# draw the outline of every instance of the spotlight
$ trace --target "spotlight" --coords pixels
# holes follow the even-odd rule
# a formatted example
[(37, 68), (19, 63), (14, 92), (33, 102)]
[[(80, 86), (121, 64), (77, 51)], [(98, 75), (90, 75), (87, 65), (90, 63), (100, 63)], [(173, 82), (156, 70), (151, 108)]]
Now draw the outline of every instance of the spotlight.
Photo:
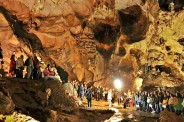
[(115, 79), (114, 81), (114, 85), (116, 89), (121, 89), (122, 87), (122, 81), (119, 79)]

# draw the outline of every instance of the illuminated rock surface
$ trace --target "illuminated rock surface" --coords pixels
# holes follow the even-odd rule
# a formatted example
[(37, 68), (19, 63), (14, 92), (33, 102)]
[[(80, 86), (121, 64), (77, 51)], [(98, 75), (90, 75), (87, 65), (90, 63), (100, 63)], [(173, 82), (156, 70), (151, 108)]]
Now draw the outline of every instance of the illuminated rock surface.
[[(152, 83), (157, 86), (161, 86), (167, 84), (168, 87), (179, 86), (183, 84), (184, 74), (184, 30), (184, 11), (182, 10), (183, 2), (175, 2), (177, 12), (171, 12), (167, 10), (168, 3), (163, 1), (155, 2), (157, 1), (141, 0), (125, 0), (123, 1), (119, 0), (106, 2), (94, 0), (30, 0), (18, 0), (14, 1), (10, 0), (0, 0), (0, 41), (1, 39), (5, 64), (4, 68), (8, 71), (8, 68), (11, 54), (15, 51), (18, 57), (22, 52), (26, 55), (32, 55), (34, 51), (40, 56), (45, 63), (51, 63), (55, 62), (65, 69), (69, 74), (69, 79), (71, 80), (75, 79), (86, 82), (99, 81), (94, 84), (110, 87), (112, 86), (112, 81), (118, 77), (123, 80), (125, 89), (134, 89), (137, 87), (135, 83), (136, 76), (143, 78), (143, 83), (145, 87)], [(161, 84), (156, 83), (161, 80)]]

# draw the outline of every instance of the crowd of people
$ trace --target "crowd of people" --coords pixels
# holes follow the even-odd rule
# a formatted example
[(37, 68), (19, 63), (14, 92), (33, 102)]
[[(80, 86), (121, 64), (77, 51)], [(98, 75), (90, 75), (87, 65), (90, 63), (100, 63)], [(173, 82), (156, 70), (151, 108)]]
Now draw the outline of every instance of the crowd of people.
[[(44, 70), (42, 70), (41, 71), (41, 64), (36, 55), (32, 58), (33, 57), (28, 57), (24, 62), (24, 56), (22, 55), (16, 59), (16, 58), (15, 54), (13, 54), (10, 59), (10, 63), (9, 74), (10, 77), (23, 78), (37, 80), (43, 77), (59, 76), (59, 79), (63, 82), (68, 82), (68, 74), (64, 69), (59, 66), (56, 66), (55, 62), (53, 65), (49, 64), (46, 66)], [(26, 73), (23, 72), (26, 67)], [(43, 69), (43, 66), (42, 68)]]
[(110, 109), (112, 105), (115, 101), (116, 102), (121, 106), (124, 108), (131, 106), (137, 107), (136, 108), (136, 110), (145, 111), (143, 112), (159, 113), (164, 110), (169, 110), (167, 111), (175, 112), (177, 115), (184, 114), (184, 92), (182, 95), (179, 91), (174, 94), (165, 89), (161, 89), (150, 92), (142, 91), (144, 92), (134, 92), (129, 90), (128, 92), (124, 92), (112, 89), (104, 88), (100, 86), (95, 86), (97, 87), (91, 86), (93, 87), (87, 87), (87, 84), (82, 84), (84, 83), (78, 84), (80, 83), (73, 81), (74, 88), (77, 92), (80, 99), (83, 100), (83, 97), (85, 97), (85, 95), (88, 102), (88, 107), (91, 107), (92, 99), (98, 101), (105, 101), (109, 103), (109, 107)]
[[(16, 59), (15, 54), (13, 54), (10, 59), (10, 63), (9, 76), (11, 77), (22, 78), (33, 79), (37, 80), (35, 79), (40, 79), (42, 77), (42, 73), (40, 67), (40, 62), (36, 56), (33, 57), (35, 58), (28, 57), (24, 63), (24, 56), (22, 55)], [(26, 67), (26, 75), (24, 76), (23, 72), (25, 67)]]
[[(150, 92), (142, 91), (144, 92), (134, 92), (129, 90), (128, 92), (124, 92), (112, 89), (104, 88), (100, 86), (89, 86), (89, 84), (84, 83), (80, 83), (76, 81), (72, 82), (75, 91), (76, 91), (78, 97), (83, 101), (84, 97), (86, 97), (88, 102), (88, 107), (92, 107), (92, 99), (94, 99), (97, 101), (108, 101), (109, 105), (109, 109), (116, 100), (120, 106), (121, 105), (125, 108), (128, 106), (135, 106), (137, 110), (142, 110), (140, 111), (155, 113), (159, 113), (164, 110), (169, 110), (167, 111), (175, 112), (179, 116), (182, 112), (184, 115), (184, 93), (177, 92), (174, 94), (170, 92), (166, 89), (165, 88)], [(42, 73), (40, 67), (40, 62), (35, 54), (34, 58), (29, 57), (24, 61), (24, 56), (22, 55), (16, 59), (14, 53), (11, 57), (9, 75), (12, 77), (20, 78), (35, 79), (40, 79), (43, 75), (44, 77), (51, 76), (57, 76), (59, 75), (61, 80), (65, 82), (68, 82), (68, 73), (62, 68), (58, 66), (48, 64), (45, 68), (42, 75)], [(26, 74), (24, 78), (23, 74), (23, 71), (26, 66)]]
[(149, 92), (138, 92), (134, 94), (134, 99), (137, 110), (138, 109), (142, 111), (155, 113), (159, 113), (165, 109), (169, 111), (174, 112), (178, 115), (181, 115), (179, 114), (184, 113), (184, 93), (182, 96), (180, 92), (177, 92), (174, 94), (166, 90), (157, 90), (159, 91)]

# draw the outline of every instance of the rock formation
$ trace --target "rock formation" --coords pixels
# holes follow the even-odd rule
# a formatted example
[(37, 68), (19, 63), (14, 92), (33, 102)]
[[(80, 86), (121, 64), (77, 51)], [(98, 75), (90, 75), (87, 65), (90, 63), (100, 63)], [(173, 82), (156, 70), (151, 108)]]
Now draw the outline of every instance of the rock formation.
[(69, 72), (69, 79), (71, 80), (76, 79), (81, 82), (82, 81), (89, 82), (93, 81), (98, 85), (112, 86), (112, 81), (116, 78), (121, 78), (124, 82), (124, 89), (136, 89), (135, 79), (138, 77), (142, 78), (144, 86), (154, 85), (157, 86), (167, 85), (169, 87), (178, 86), (183, 84), (184, 74), (184, 52), (183, 42), (184, 44), (183, 17), (184, 11), (182, 10), (184, 4), (182, 0), (176, 0), (174, 4), (175, 12), (169, 10), (169, 2), (165, 0), (122, 0), (38, 0), (18, 0), (14, 1), (10, 0), (0, 0), (0, 39), (2, 43), (3, 52), (5, 63), (5, 69), (8, 69), (10, 55), (15, 51), (18, 57), (22, 52), (26, 55), (31, 55), (36, 52), (46, 64), (55, 62)]
[[(86, 110), (81, 103), (81, 105), (77, 104), (80, 102), (77, 98), (65, 92), (65, 85), (62, 85), (61, 82), (56, 79), (51, 78), (45, 79), (41, 79), (38, 81), (34, 80), (11, 78), (1, 78), (0, 81), (0, 121), (3, 121), (2, 118), (5, 120), (8, 119), (7, 116), (2, 117), (2, 114), (5, 115), (13, 114), (9, 116), (9, 120), (11, 118), (13, 119), (8, 121), (23, 121), (27, 120), (29, 118), (25, 116), (26, 115), (33, 117), (33, 118), (42, 122), (57, 122), (55, 121), (61, 122), (66, 121), (70, 122), (82, 120), (83, 122), (88, 121), (93, 121), (91, 120), (95, 118), (98, 120), (102, 121), (112, 116), (113, 112), (114, 111), (108, 110)], [(19, 114), (15, 113), (15, 111), (19, 113), (24, 114), (25, 120), (21, 120), (24, 118)], [(78, 108), (78, 107), (82, 107), (84, 108)]]

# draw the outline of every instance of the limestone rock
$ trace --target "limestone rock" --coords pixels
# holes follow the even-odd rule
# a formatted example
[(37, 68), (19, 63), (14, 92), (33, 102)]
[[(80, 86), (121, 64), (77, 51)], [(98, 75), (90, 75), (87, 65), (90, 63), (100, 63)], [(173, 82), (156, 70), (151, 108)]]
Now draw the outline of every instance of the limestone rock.
[(4, 115), (8, 114), (12, 114), (15, 108), (15, 106), (12, 100), (10, 99), (12, 98), (9, 98), (6, 96), (1, 92), (0, 93), (0, 114), (4, 114)]
[[(17, 58), (22, 52), (25, 56), (32, 55), (36, 52), (46, 64), (55, 62), (68, 72), (70, 81), (75, 80), (87, 82), (98, 81), (100, 82), (96, 84), (106, 84), (106, 86), (113, 87), (111, 82), (117, 75), (123, 79), (128, 86), (127, 89), (133, 89), (135, 78), (139, 77), (143, 78), (143, 83), (146, 86), (150, 84), (149, 82), (159, 85), (154, 79), (155, 77), (159, 79), (164, 77), (163, 83), (168, 84), (168, 86), (177, 86), (182, 84), (184, 78), (183, 51), (183, 37), (184, 33), (183, 29), (183, 2), (179, 1), (175, 1), (175, 12), (168, 11), (168, 1), (164, 0), (160, 1), (154, 0), (109, 0), (111, 1), (83, 0), (19, 0), (14, 1), (10, 0), (0, 0), (0, 27), (0, 39), (2, 43), (3, 54), (5, 63), (4, 68), (8, 71), (9, 64), (11, 55), (15, 50)], [(178, 83), (173, 82), (174, 77)], [(165, 80), (166, 75), (169, 79)]]
[(175, 115), (177, 114), (164, 110), (166, 111), (161, 112), (160, 119), (159, 117), (160, 122), (166, 122), (170, 121), (179, 122), (184, 121), (184, 120), (181, 116)]

